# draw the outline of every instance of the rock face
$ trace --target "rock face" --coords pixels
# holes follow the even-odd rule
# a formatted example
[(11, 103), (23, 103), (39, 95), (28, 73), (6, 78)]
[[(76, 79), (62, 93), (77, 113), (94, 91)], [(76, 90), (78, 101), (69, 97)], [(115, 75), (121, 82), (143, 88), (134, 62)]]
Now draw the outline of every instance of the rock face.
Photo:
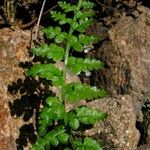
[[(150, 99), (148, 92), (150, 91), (150, 20), (150, 10), (142, 7), (139, 8), (142, 12), (136, 20), (130, 17), (122, 16), (109, 32), (109, 40), (103, 43), (102, 45), (96, 53), (97, 58), (98, 57), (106, 63), (106, 67), (103, 71), (101, 76), (103, 77), (98, 84), (105, 83), (105, 85), (110, 92), (111, 96), (88, 103), (90, 106), (108, 113), (108, 117), (106, 121), (96, 124), (94, 128), (85, 132), (85, 135), (95, 136), (98, 140), (102, 140), (104, 144), (104, 150), (136, 150), (139, 141), (140, 135), (139, 131), (136, 128), (136, 121), (137, 115), (140, 111), (142, 105), (146, 99)], [(15, 119), (11, 118), (8, 102), (20, 97), (19, 93), (11, 95), (8, 91), (8, 85), (20, 79), (24, 80), (25, 78), (23, 69), (19, 67), (20, 62), (29, 61), (29, 56), (27, 52), (27, 48), (30, 42), (30, 32), (19, 30), (13, 31), (9, 29), (2, 29), (0, 32), (1, 37), (0, 42), (1, 55), (0, 56), (0, 150), (15, 150), (16, 146), (15, 141), (19, 134), (19, 129), (23, 124), (22, 118)], [(98, 30), (93, 29), (98, 33)]]
[(1, 50), (0, 59), (0, 149), (3, 150), (15, 150), (16, 148), (15, 143), (15, 139), (17, 138), (19, 130), (19, 127), (22, 123), (22, 121), (15, 120), (11, 117), (8, 103), (16, 98), (15, 95), (12, 95), (8, 93), (8, 85), (12, 83), (13, 82), (17, 81), (18, 78), (23, 79), (24, 79), (24, 74), (23, 76), (24, 71), (23, 69), (19, 67), (19, 63), (22, 62), (29, 61), (29, 57), (27, 51), (27, 47), (29, 46), (30, 38), (30, 32), (24, 32), (20, 30), (14, 31), (10, 29), (4, 29), (0, 30), (0, 52)]
[[(105, 149), (110, 150), (124, 150), (122, 149), (131, 150), (136, 150), (139, 141), (140, 135), (136, 127), (136, 117), (140, 112), (142, 105), (145, 101), (150, 99), (149, 95), (150, 87), (150, 35), (150, 10), (141, 6), (139, 10), (143, 12), (140, 14), (138, 19), (132, 19), (134, 18), (124, 16), (118, 20), (117, 24), (109, 31), (109, 40), (103, 43), (100, 49), (98, 50), (96, 55), (106, 63), (106, 67), (102, 72), (101, 76), (105, 76), (101, 80), (110, 92), (112, 97), (113, 98), (104, 98), (101, 102), (101, 100), (89, 103), (91, 106), (96, 107), (108, 113), (108, 118), (106, 122), (99, 124), (93, 133), (99, 133), (98, 136), (103, 141), (109, 141), (104, 144)], [(101, 132), (98, 131), (101, 130)]]
[(109, 35), (110, 38), (113, 46), (113, 51), (112, 49), (110, 54), (115, 54), (110, 56), (112, 62), (109, 62), (109, 64), (112, 63), (113, 65), (118, 64), (118, 66), (115, 66), (114, 70), (111, 71), (111, 76), (113, 75), (116, 86), (120, 86), (124, 92), (124, 93), (128, 92), (124, 89), (130, 89), (128, 90), (136, 93), (149, 92), (150, 86), (150, 77), (149, 79), (150, 71), (150, 35), (150, 10), (148, 9), (143, 9), (141, 8), (142, 13), (139, 17), (138, 19), (134, 20), (130, 17), (122, 17), (114, 27), (110, 30)]
[(137, 130), (135, 126), (136, 122), (136, 113), (133, 102), (133, 97), (129, 95), (125, 95), (123, 96), (119, 96), (111, 98), (104, 98), (100, 100), (97, 100), (88, 104), (90, 106), (94, 108), (99, 109), (105, 112), (107, 112), (108, 116), (107, 120), (103, 122), (99, 123), (96, 124), (94, 129), (84, 132), (88, 135), (92, 133), (96, 138), (102, 141), (103, 141), (104, 149), (107, 150), (121, 150), (125, 149), (130, 150), (136, 150), (140, 135), (138, 130)]
[[(141, 11), (142, 12), (137, 19), (133, 19), (133, 18), (128, 16), (128, 17), (124, 16), (118, 20), (117, 24), (115, 24), (109, 32), (109, 40), (107, 40), (102, 44), (101, 48), (97, 51), (96, 56), (99, 56), (106, 64), (108, 69), (104, 69), (104, 74), (108, 74), (104, 77), (106, 77), (106, 81), (108, 86), (107, 87), (111, 93), (118, 94), (126, 94), (130, 92), (131, 94), (131, 91), (137, 93), (148, 92), (149, 87), (150, 85), (150, 81), (148, 77), (150, 73), (149, 65), (150, 51), (149, 53), (150, 45), (149, 37), (150, 31), (150, 27), (149, 23), (150, 19), (150, 10), (147, 8), (140, 7)], [(100, 33), (102, 32), (98, 33), (96, 34), (102, 34)]]

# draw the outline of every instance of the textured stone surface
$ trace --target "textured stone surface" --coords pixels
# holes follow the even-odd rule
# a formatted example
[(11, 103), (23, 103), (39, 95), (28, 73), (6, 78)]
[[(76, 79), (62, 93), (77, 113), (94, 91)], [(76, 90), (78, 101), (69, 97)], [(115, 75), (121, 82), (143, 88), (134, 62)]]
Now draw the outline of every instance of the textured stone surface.
[(10, 84), (13, 82), (17, 81), (18, 77), (24, 79), (24, 74), (23, 76), (24, 71), (23, 69), (19, 67), (19, 63), (22, 62), (28, 61), (29, 59), (27, 51), (27, 47), (29, 46), (30, 38), (30, 32), (24, 32), (20, 30), (14, 31), (10, 29), (4, 29), (0, 30), (0, 49), (1, 53), (0, 58), (0, 150), (15, 150), (16, 148), (15, 144), (15, 140), (19, 131), (19, 128), (23, 121), (15, 120), (11, 117), (8, 103), (17, 97), (14, 96), (16, 95), (12, 95), (8, 93), (8, 84)]
[(150, 62), (149, 64), (150, 56), (150, 24), (149, 26), (150, 10), (147, 8), (141, 7), (142, 14), (136, 19), (131, 18), (133, 17), (128, 17), (124, 16), (120, 19), (119, 19), (117, 23), (109, 32), (109, 40), (104, 41), (104, 42), (101, 47), (97, 52), (96, 56), (100, 56), (98, 57), (103, 60), (107, 65), (103, 72), (104, 76), (106, 74), (105, 79), (104, 77), (108, 89), (113, 93), (116, 94), (126, 94), (131, 92), (132, 90), (132, 93), (145, 93), (149, 91), (150, 83), (149, 74), (150, 76)]
[(103, 83), (111, 93), (112, 98), (106, 98), (99, 102), (97, 100), (96, 103), (92, 102), (91, 105), (105, 111), (109, 114), (108, 118), (106, 122), (101, 124), (97, 127), (96, 134), (100, 129), (101, 131), (98, 135), (99, 139), (103, 138), (103, 141), (108, 141), (104, 144), (106, 150), (121, 150), (125, 149), (130, 150), (136, 150), (139, 141), (140, 135), (136, 127), (136, 116), (140, 113), (142, 104), (146, 101), (150, 99), (149, 95), (150, 87), (150, 35), (150, 11), (148, 8), (140, 7), (140, 11), (142, 12), (137, 19), (133, 19), (132, 17), (122, 16), (114, 26), (109, 32), (109, 40), (104, 41), (102, 45), (98, 51), (97, 50), (96, 56), (98, 57), (106, 63), (106, 67), (99, 76), (104, 76), (95, 82), (100, 81), (99, 84)]
[[(123, 82), (126, 82), (126, 80), (130, 80), (127, 82), (130, 82), (131, 90), (137, 93), (148, 92), (149, 92), (150, 86), (150, 77), (149, 79), (150, 73), (150, 35), (150, 10), (145, 8), (141, 7), (142, 11), (142, 14), (136, 20), (132, 20), (134, 19), (130, 17), (122, 17), (109, 33), (109, 36), (112, 42), (113, 48), (115, 53), (113, 57), (114, 65), (116, 61), (121, 66), (116, 67), (113, 73), (117, 73), (114, 76), (116, 80), (117, 84), (118, 83), (120, 70), (125, 74), (122, 74)], [(122, 69), (128, 69), (127, 71)]]
[(94, 108), (99, 109), (105, 112), (107, 112), (108, 116), (107, 120), (103, 122), (99, 123), (96, 124), (94, 129), (85, 132), (87, 135), (92, 133), (92, 134), (100, 140), (102, 140), (104, 145), (104, 149), (109, 150), (121, 150), (125, 149), (126, 150), (136, 150), (139, 139), (139, 133), (135, 126), (136, 122), (136, 113), (133, 102), (133, 98), (129, 95), (125, 95), (123, 96), (119, 96), (112, 98), (105, 98), (91, 102), (88, 105)]

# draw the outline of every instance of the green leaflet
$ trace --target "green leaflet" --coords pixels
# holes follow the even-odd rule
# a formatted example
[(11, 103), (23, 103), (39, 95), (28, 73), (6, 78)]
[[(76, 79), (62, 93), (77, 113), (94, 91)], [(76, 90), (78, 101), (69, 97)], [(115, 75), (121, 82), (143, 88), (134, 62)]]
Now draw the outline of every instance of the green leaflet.
[(50, 26), (51, 27), (45, 28), (41, 31), (43, 31), (45, 33), (46, 37), (52, 39), (57, 35), (61, 34), (61, 28), (57, 26), (55, 28)]
[(69, 124), (72, 129), (77, 130), (79, 128), (80, 124), (78, 119), (74, 118), (73, 118), (69, 120)]
[(78, 38), (76, 36), (72, 35), (70, 35), (67, 40), (69, 43), (71, 45), (77, 42), (78, 42)]
[(97, 36), (90, 35), (80, 34), (79, 34), (78, 38), (79, 42), (86, 46), (87, 45), (91, 44), (92, 43), (98, 42), (99, 40)]
[(66, 113), (64, 106), (63, 107), (61, 103), (60, 103), (58, 98), (54, 97), (48, 97), (46, 100), (46, 104), (48, 104), (48, 106), (45, 106), (42, 110), (39, 116), (39, 126), (40, 124), (39, 130), (39, 134), (40, 136), (44, 136), (47, 130), (47, 127), (52, 125), (52, 122), (55, 121), (61, 120), (65, 118), (63, 117), (67, 114)]
[(95, 5), (95, 4), (89, 1), (83, 0), (81, 4), (81, 6), (84, 10), (88, 10), (92, 9)]
[(68, 59), (68, 67), (74, 74), (78, 74), (82, 71), (85, 72), (95, 70), (102, 69), (104, 65), (101, 61), (94, 59), (85, 58), (87, 59), (80, 58), (70, 57)]
[(96, 110), (92, 108), (83, 106), (81, 107), (76, 109), (75, 112), (70, 111), (67, 116), (68, 116), (69, 124), (69, 126), (74, 130), (76, 130), (80, 127), (80, 123), (86, 124), (90, 124), (94, 125), (97, 121), (102, 121), (107, 118), (107, 114), (99, 110)]
[(84, 18), (86, 19), (81, 19), (79, 20), (79, 24), (76, 28), (76, 30), (82, 33), (84, 33), (87, 28), (93, 24), (94, 20), (91, 18)]
[[(92, 36), (81, 34), (80, 33), (78, 37), (77, 37), (73, 35), (70, 35), (67, 39), (67, 40), (69, 43), (71, 47), (73, 47), (74, 50), (78, 52), (82, 52), (84, 49), (84, 44), (86, 46), (91, 44), (92, 43), (98, 42), (99, 40), (96, 36), (90, 35)], [(74, 28), (76, 28), (75, 26)]]
[[(94, 20), (91, 18), (89, 18), (85, 16), (82, 17), (84, 18), (80, 18), (81, 17), (80, 16), (76, 16), (79, 17), (80, 19), (79, 20), (78, 22), (72, 21), (74, 20), (67, 19), (67, 23), (69, 23), (71, 27), (75, 30), (80, 31), (78, 32), (84, 33), (87, 28), (93, 24)], [(81, 14), (76, 14), (79, 15)]]
[(28, 76), (36, 77), (34, 76), (39, 75), (39, 77), (44, 78), (48, 79), (46, 80), (51, 80), (53, 83), (53, 85), (57, 85), (57, 86), (61, 85), (63, 81), (62, 76), (62, 71), (57, 68), (52, 64), (37, 64), (35, 65), (29, 69), (26, 73), (27, 77)]
[(67, 33), (65, 32), (63, 32), (61, 33), (55, 37), (54, 41), (57, 43), (62, 43), (63, 42), (66, 37), (67, 39)]
[(91, 87), (91, 86), (80, 83), (69, 83), (71, 84), (67, 84), (65, 87), (65, 91), (66, 99), (69, 101), (78, 101), (83, 99), (92, 100), (94, 99), (92, 98), (98, 98), (106, 96), (108, 93), (105, 91), (101, 89), (97, 89), (96, 87)]
[(44, 28), (43, 31), (45, 34), (47, 38), (52, 39), (54, 38), (54, 41), (57, 43), (61, 43), (65, 40), (63, 39), (66, 39), (68, 35), (66, 32), (61, 32), (61, 28), (57, 26), (55, 28), (53, 27)]
[[(49, 45), (45, 44), (42, 45), (32, 49), (32, 51), (35, 55), (39, 56), (46, 57), (49, 59), (53, 59), (55, 61), (61, 61), (63, 59), (64, 55), (64, 49), (61, 47), (56, 45), (56, 44), (53, 43)], [(61, 36), (61, 35), (62, 34), (58, 35)], [(61, 39), (56, 39), (59, 40)]]
[(80, 107), (82, 108), (77, 108), (76, 110), (77, 114), (76, 116), (80, 121), (81, 122), (85, 124), (94, 124), (98, 121), (102, 121), (102, 120), (106, 119), (107, 115), (106, 113), (100, 111), (87, 107)]
[(96, 14), (92, 11), (90, 10), (88, 11), (87, 11), (83, 13), (82, 11), (78, 11), (76, 14), (76, 17), (79, 19), (85, 19), (85, 18), (94, 16)]
[(45, 101), (47, 105), (48, 103), (49, 108), (50, 107), (56, 106), (61, 104), (60, 103), (59, 98), (55, 97), (48, 97)]
[(80, 42), (76, 42), (72, 44), (72, 48), (73, 47), (75, 51), (80, 52), (82, 52), (84, 47), (82, 46), (84, 45), (80, 44)]
[(61, 127), (58, 127), (55, 129), (49, 132), (43, 137), (38, 139), (36, 143), (32, 145), (32, 146), (31, 150), (45, 150), (46, 145), (48, 145), (52, 144), (53, 146), (57, 146), (59, 143), (66, 144), (68, 141), (69, 136), (66, 132), (65, 128), (63, 126), (59, 126)]
[(67, 115), (69, 123), (69, 125), (73, 130), (77, 130), (79, 128), (80, 124), (79, 120), (76, 116), (76, 114), (71, 111), (70, 111)]
[(47, 38), (51, 39), (56, 38), (53, 40), (57, 43), (62, 43), (63, 42), (66, 37), (67, 39), (68, 34), (66, 32), (62, 32), (60, 27), (56, 26), (55, 28), (53, 27), (44, 28), (43, 31), (45, 34)]
[(76, 150), (102, 150), (102, 147), (100, 143), (99, 143), (95, 140), (89, 137), (86, 137), (83, 142), (83, 143), (80, 141), (76, 141), (75, 143), (77, 147)]

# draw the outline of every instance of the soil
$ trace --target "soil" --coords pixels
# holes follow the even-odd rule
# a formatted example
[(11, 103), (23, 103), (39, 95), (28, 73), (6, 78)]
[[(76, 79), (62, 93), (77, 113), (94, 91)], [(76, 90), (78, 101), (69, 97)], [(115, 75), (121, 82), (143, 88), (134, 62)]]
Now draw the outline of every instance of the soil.
[[(95, 0), (96, 8), (95, 8), (98, 12), (97, 20), (95, 24), (87, 30), (87, 34), (95, 34), (102, 37), (102, 41), (94, 46), (94, 48), (88, 52), (85, 56), (97, 58), (105, 63), (104, 69), (100, 71), (92, 72), (91, 76), (87, 77), (84, 75), (80, 76), (81, 80), (95, 86), (106, 88), (110, 93), (108, 97), (100, 99), (87, 103), (83, 102), (83, 104), (103, 111), (107, 113), (108, 117), (104, 122), (100, 122), (95, 125), (94, 128), (87, 130), (83, 133), (86, 136), (92, 136), (103, 143), (104, 147), (104, 150), (150, 150), (150, 66), (150, 11), (149, 6), (145, 1), (137, 2), (136, 0), (110, 1), (102, 1)], [(42, 2), (40, 1), (35, 0), (31, 1), (18, 1), (17, 6), (26, 13), (27, 18), (20, 18), (16, 12), (16, 19), (13, 23), (9, 18), (5, 19), (4, 13), (1, 8), (4, 8), (3, 3), (0, 3), (0, 15), (1, 13), (0, 24), (0, 37), (0, 49), (1, 53), (0, 58), (0, 138), (0, 150), (28, 150), (31, 144), (35, 142), (36, 138), (36, 114), (39, 108), (40, 101), (45, 99), (48, 94), (51, 94), (49, 90), (49, 84), (44, 80), (31, 79), (25, 76), (25, 70), (40, 58), (34, 60), (30, 52), (30, 50), (35, 44), (32, 39), (34, 32), (36, 22)], [(48, 25), (47, 16), (43, 16), (41, 26)], [(44, 42), (43, 34), (38, 34), (38, 42)], [(54, 6), (56, 2), (52, 2), (50, 6), (45, 6), (45, 12)], [(76, 79), (70, 74), (67, 75), (69, 82)], [(21, 27), (26, 24), (26, 28)]]

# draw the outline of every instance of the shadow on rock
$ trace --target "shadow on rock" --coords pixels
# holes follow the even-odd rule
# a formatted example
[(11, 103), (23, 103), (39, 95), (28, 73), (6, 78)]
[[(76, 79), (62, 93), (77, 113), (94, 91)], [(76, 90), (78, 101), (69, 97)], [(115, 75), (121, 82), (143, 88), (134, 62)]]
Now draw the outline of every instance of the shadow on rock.
[[(24, 80), (20, 79), (17, 80), (17, 82), (13, 82), (12, 84), (8, 85), (8, 91), (12, 94), (18, 95), (17, 96), (17, 98), (18, 99), (13, 100), (13, 102), (9, 102), (9, 104), (11, 116), (18, 118), (18, 117), (22, 117), (24, 122), (28, 122), (20, 128), (20, 133), (18, 138), (16, 139), (17, 147), (18, 150), (22, 150), (24, 146), (25, 147), (28, 146), (28, 142), (32, 143), (31, 144), (35, 143), (37, 137), (36, 134), (36, 124), (37, 120), (36, 115), (39, 111), (40, 105), (44, 104), (43, 100), (47, 99), (45, 98), (51, 95), (54, 95), (49, 89), (50, 82), (44, 79), (38, 79), (27, 77)], [(29, 68), (29, 65), (31, 68), (31, 65), (26, 62), (27, 63), (21, 63), (20, 65), (24, 68)], [(19, 96), (21, 97), (19, 98), (18, 98)]]

